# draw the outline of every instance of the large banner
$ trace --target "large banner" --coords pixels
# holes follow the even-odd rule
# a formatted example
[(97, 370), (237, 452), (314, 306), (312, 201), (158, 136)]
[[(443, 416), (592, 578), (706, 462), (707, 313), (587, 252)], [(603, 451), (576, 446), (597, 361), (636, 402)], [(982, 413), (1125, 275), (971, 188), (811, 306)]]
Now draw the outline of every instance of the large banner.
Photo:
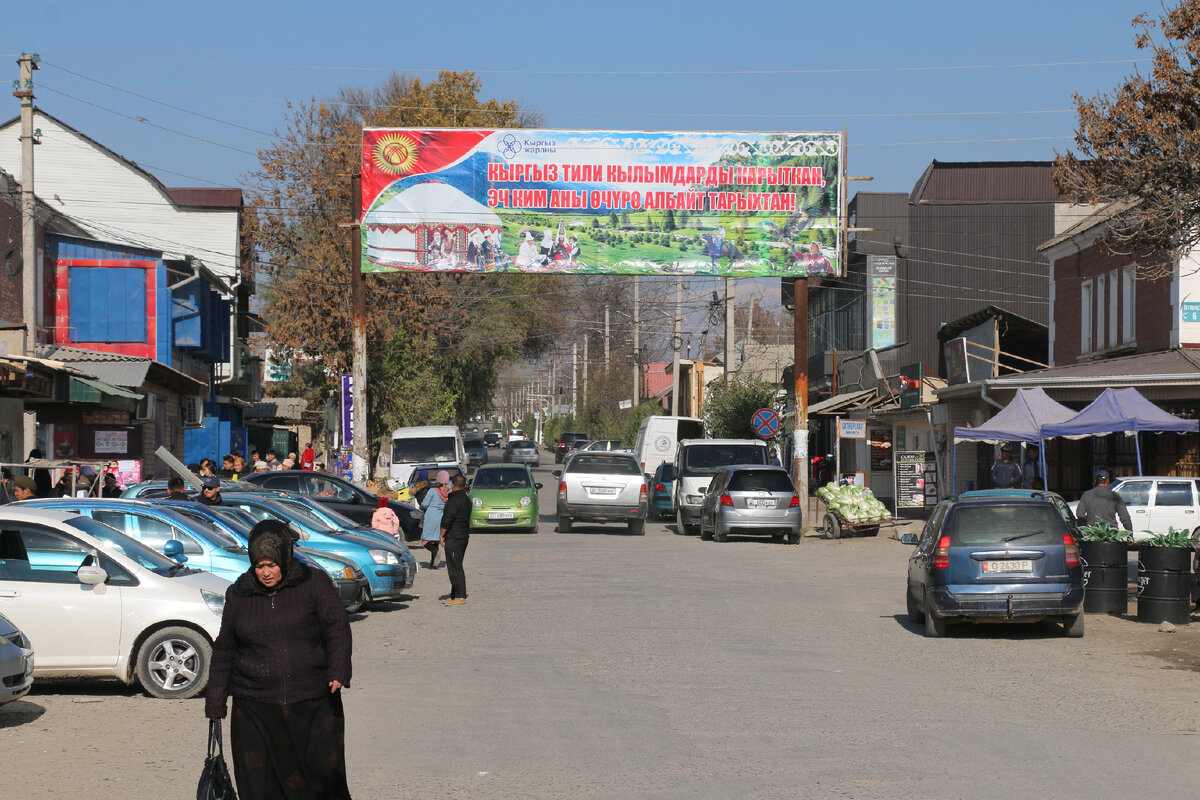
[(425, 129), (365, 129), (363, 145), (362, 186), (362, 268), (364, 272), (423, 271), (804, 277), (839, 274), (837, 239), (844, 143), (840, 133), (750, 133)]

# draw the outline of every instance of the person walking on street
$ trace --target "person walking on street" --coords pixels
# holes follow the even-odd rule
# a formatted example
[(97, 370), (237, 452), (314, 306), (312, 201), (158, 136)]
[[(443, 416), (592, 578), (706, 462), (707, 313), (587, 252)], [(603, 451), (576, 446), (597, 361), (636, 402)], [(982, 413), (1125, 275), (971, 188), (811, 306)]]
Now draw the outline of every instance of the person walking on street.
[(387, 498), (383, 497), (379, 497), (377, 503), (377, 508), (373, 513), (371, 523), (371, 527), (377, 530), (383, 531), (395, 537), (399, 538), (399, 520), (395, 512), (390, 509)]
[(1021, 488), (1022, 478), (1021, 467), (1012, 460), (1012, 447), (1005, 443), (1001, 448), (1001, 458), (992, 464), (991, 475), (995, 488), (1003, 489), (1014, 488)]
[[(1124, 501), (1118, 494), (1110, 489), (1111, 475), (1105, 470), (1098, 470), (1095, 475), (1095, 487), (1083, 494), (1076, 508), (1076, 516), (1082, 525), (1094, 525), (1104, 522), (1118, 529), (1123, 525), (1125, 530), (1132, 530), (1131, 519)], [(1118, 518), (1122, 524), (1118, 526)]]
[(302, 454), (300, 464), (300, 469), (307, 471), (313, 471), (315, 462), (315, 456), (312, 443), (310, 441)]
[(249, 534), (250, 569), (226, 590), (220, 633), (215, 640), (205, 698), (205, 716), (212, 721), (226, 717), (228, 697), (233, 698), (230, 728), (231, 753), (238, 794), (242, 800), (349, 800), (345, 756), (345, 723), (341, 690), (351, 685), (352, 637), (347, 615), (329, 576), (294, 559), (291, 531), (285, 523), (272, 519), (258, 522)]
[(438, 562), (439, 545), (442, 539), (441, 528), (444, 506), (450, 495), (449, 474), (445, 469), (436, 473), (434, 485), (425, 493), (421, 506), (424, 513), (422, 525), (421, 545), (431, 552), (430, 569), (437, 569)]
[(467, 595), (463, 561), (469, 541), (469, 527), (471, 504), (466, 488), (465, 478), (461, 474), (455, 476), (451, 484), (452, 488), (441, 517), (441, 543), (446, 555), (447, 570), (451, 585), (450, 597), (443, 601), (446, 605), (456, 606), (465, 604)]

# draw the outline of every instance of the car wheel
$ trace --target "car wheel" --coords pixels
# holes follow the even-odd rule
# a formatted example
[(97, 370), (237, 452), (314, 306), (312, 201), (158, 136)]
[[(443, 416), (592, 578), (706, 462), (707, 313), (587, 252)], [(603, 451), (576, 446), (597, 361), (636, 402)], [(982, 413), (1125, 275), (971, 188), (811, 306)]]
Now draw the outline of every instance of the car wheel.
[(939, 618), (932, 612), (926, 611), (925, 616), (925, 636), (932, 638), (940, 638), (945, 636), (947, 631), (947, 622), (943, 619)]
[(154, 697), (166, 699), (186, 699), (197, 695), (207, 684), (212, 651), (210, 643), (203, 635), (191, 629), (182, 627), (169, 627), (158, 631), (147, 638), (139, 649), (136, 662), (137, 677), (144, 689)]
[(572, 530), (572, 521), (570, 517), (562, 516), (558, 516), (558, 533), (570, 533)]
[(906, 597), (907, 613), (910, 621), (916, 623), (922, 622), (925, 618), (925, 614), (915, 599), (910, 588), (906, 588)]
[(791, 532), (787, 534), (786, 540), (789, 545), (796, 545), (800, 543), (801, 539), (801, 534), (798, 532)]
[(640, 519), (635, 520), (630, 520), (628, 523), (628, 529), (630, 534), (638, 536), (644, 535), (645, 531), (645, 521)]
[(675, 516), (675, 535), (686, 535), (686, 530), (683, 521), (681, 511), (677, 510)]
[(1081, 638), (1084, 636), (1085, 620), (1085, 614), (1082, 612), (1074, 616), (1064, 617), (1063, 622), (1064, 632), (1067, 637), (1074, 638)]
[(720, 523), (714, 520), (713, 529), (713, 537), (716, 542), (724, 543), (728, 541), (728, 533), (721, 527)]

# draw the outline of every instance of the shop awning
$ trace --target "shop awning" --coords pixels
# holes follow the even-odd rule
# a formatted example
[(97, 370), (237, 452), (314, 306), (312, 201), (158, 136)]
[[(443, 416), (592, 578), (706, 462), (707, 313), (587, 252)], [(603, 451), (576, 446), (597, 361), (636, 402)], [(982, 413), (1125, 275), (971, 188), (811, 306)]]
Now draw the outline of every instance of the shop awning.
[(809, 406), (808, 412), (809, 416), (820, 415), (834, 415), (849, 408), (859, 402), (867, 399), (875, 394), (875, 390), (871, 389), (839, 394)]
[(69, 391), (69, 401), (74, 402), (99, 402), (101, 394), (139, 401), (143, 399), (143, 395), (94, 379), (77, 376), (70, 376)]

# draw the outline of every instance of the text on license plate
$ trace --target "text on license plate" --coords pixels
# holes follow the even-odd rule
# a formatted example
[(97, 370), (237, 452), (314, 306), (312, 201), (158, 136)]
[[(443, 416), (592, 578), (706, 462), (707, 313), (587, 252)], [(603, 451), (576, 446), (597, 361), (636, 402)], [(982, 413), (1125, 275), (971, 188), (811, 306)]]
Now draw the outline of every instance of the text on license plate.
[(615, 487), (591, 487), (589, 491), (595, 495), (611, 496), (618, 494), (618, 489)]
[(748, 508), (776, 508), (776, 503), (775, 499), (771, 498), (764, 499), (748, 498), (746, 502)]
[(982, 571), (985, 573), (1028, 573), (1033, 571), (1033, 564), (1032, 560), (992, 560), (982, 562)]
[(515, 514), (512, 512), (488, 512), (488, 520), (510, 520), (515, 519)]

